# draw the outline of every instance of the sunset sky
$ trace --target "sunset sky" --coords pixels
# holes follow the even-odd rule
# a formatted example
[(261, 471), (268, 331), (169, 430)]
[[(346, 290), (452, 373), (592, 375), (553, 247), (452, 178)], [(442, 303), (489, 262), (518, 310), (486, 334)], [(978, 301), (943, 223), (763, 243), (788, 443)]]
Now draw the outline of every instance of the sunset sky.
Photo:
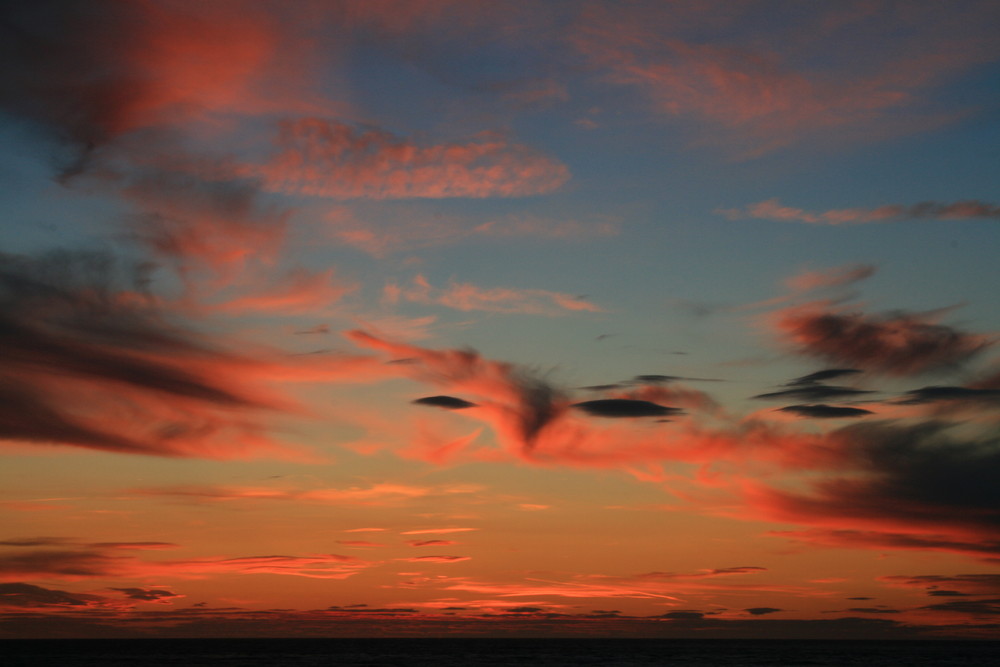
[(0, 30), (0, 637), (495, 635), (858, 637), (1000, 637), (1000, 13), (996, 0), (681, 1), (571, 0), (7, 0)]

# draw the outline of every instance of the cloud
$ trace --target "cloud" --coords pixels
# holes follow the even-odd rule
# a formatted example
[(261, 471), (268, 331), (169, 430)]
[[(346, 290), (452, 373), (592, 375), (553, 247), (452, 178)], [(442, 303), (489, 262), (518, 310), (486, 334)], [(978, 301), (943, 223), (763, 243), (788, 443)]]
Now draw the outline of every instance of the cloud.
[(198, 503), (244, 501), (286, 501), (324, 504), (370, 506), (389, 506), (403, 504), (416, 499), (439, 499), (443, 497), (475, 493), (482, 488), (475, 485), (460, 485), (425, 487), (384, 482), (365, 487), (300, 489), (275, 487), (248, 487), (196, 485), (169, 487), (154, 487), (130, 489), (127, 494), (137, 496), (155, 496), (177, 498)]
[(144, 290), (144, 268), (117, 261), (107, 254), (63, 252), (37, 257), (5, 256), (0, 275), (0, 328), (6, 342), (0, 354), (0, 393), (3, 397), (0, 439), (41, 444), (58, 444), (125, 453), (216, 458), (235, 458), (258, 455), (302, 456), (266, 437), (263, 414), (291, 409), (293, 403), (267, 385), (266, 379), (297, 375), (293, 363), (277, 364), (234, 352), (232, 340), (224, 345), (187, 327), (158, 305), (157, 299)]
[(0, 583), (0, 607), (16, 607), (32, 609), (73, 609), (119, 607), (115, 600), (102, 596), (85, 593), (75, 593), (54, 589), (50, 589), (30, 584), (19, 582), (13, 583)]
[(740, 208), (732, 209), (719, 209), (715, 211), (732, 219), (751, 218), (825, 225), (857, 224), (915, 219), (951, 220), (964, 219), (1000, 219), (1000, 205), (973, 200), (945, 203), (928, 201), (910, 205), (892, 204), (866, 209), (860, 208), (831, 210), (820, 212), (812, 212), (782, 205), (777, 199), (769, 199)]
[(442, 555), (430, 555), (426, 556), (420, 556), (398, 559), (403, 561), (421, 563), (425, 562), (432, 563), (454, 563), (468, 560), (472, 557), (466, 556)]
[(770, 607), (754, 607), (743, 610), (754, 616), (766, 615), (783, 611), (782, 609)]
[(606, 216), (578, 219), (563, 219), (524, 214), (514, 214), (480, 221), (436, 212), (432, 215), (412, 205), (392, 205), (380, 202), (378, 211), (368, 211), (356, 203), (352, 208), (341, 206), (330, 209), (324, 216), (324, 227), (336, 242), (356, 248), (378, 258), (404, 253), (411, 253), (418, 249), (478, 241), (488, 242), (509, 239), (538, 239), (565, 242), (604, 238), (618, 234), (622, 222), (617, 218)]
[(400, 374), (438, 386), (453, 392), (471, 395), (478, 405), (476, 413), (491, 424), (500, 436), (517, 451), (530, 450), (540, 434), (557, 415), (568, 409), (567, 401), (560, 390), (537, 374), (510, 364), (485, 359), (473, 350), (448, 350), (438, 351), (382, 340), (360, 330), (346, 334), (355, 344), (380, 351), (394, 359), (410, 359), (411, 363), (395, 366)]
[[(962, 117), (967, 112), (954, 103), (930, 106), (923, 97), (948, 78), (997, 59), (999, 52), (984, 26), (998, 18), (994, 6), (973, 4), (958, 12), (923, 6), (913, 12), (860, 11), (820, 5), (793, 12), (765, 3), (747, 2), (734, 11), (727, 2), (679, 5), (635, 4), (627, 7), (593, 4), (583, 13), (570, 39), (607, 83), (634, 88), (647, 98), (654, 113), (696, 136), (696, 144), (719, 146), (739, 159), (747, 159), (802, 143), (832, 147), (925, 131)], [(955, 50), (955, 39), (966, 40), (969, 49)], [(845, 41), (844, 34), (858, 37)]]
[(983, 617), (988, 618), (1000, 615), (1000, 599), (985, 599), (983, 600), (961, 600), (925, 606), (923, 609), (940, 612), (966, 614), (975, 617)]
[(846, 387), (828, 385), (818, 384), (804, 384), (779, 391), (760, 394), (752, 397), (758, 399), (794, 399), (813, 400), (846, 399), (874, 393), (870, 390), (863, 390)]
[(73, 580), (91, 578), (106, 578), (163, 577), (167, 576), (199, 578), (206, 575), (225, 574), (272, 574), (324, 579), (345, 579), (374, 564), (354, 557), (335, 554), (320, 554), (304, 556), (273, 555), (227, 558), (208, 558), (180, 560), (149, 561), (133, 556), (122, 556), (96, 550), (29, 551), (0, 557), (0, 578), (9, 581), (17, 581), (28, 578)]
[(481, 288), (469, 283), (452, 283), (446, 288), (435, 288), (421, 275), (417, 275), (411, 287), (400, 287), (391, 283), (386, 289), (386, 294), (392, 302), (401, 298), (412, 302), (441, 305), (462, 311), (482, 311), (504, 313), (559, 314), (569, 311), (603, 312), (601, 308), (583, 299), (562, 293), (539, 289)]
[(465, 527), (441, 527), (443, 528), (420, 529), (410, 530), (401, 532), (400, 534), (405, 535), (432, 534), (442, 534), (474, 531), (478, 530), (477, 528)]
[(1000, 400), (1000, 390), (994, 389), (980, 389), (957, 386), (929, 386), (909, 391), (897, 402), (904, 404), (913, 405), (947, 401), (956, 401), (980, 403), (990, 403)]
[(448, 546), (458, 544), (458, 542), (450, 540), (442, 540), (434, 539), (432, 540), (407, 540), (406, 544), (412, 547)]
[(1000, 497), (993, 481), (1000, 468), (996, 433), (986, 432), (974, 438), (954, 424), (930, 422), (911, 424), (888, 422), (871, 422), (848, 425), (827, 436), (839, 452), (840, 462), (830, 468), (825, 479), (812, 483), (810, 490), (799, 492), (766, 488), (747, 482), (749, 504), (770, 518), (823, 526), (827, 532), (796, 536), (807, 539), (878, 544), (891, 548), (916, 548), (948, 550), (990, 559), (1000, 558)]
[(791, 290), (798, 293), (846, 286), (867, 279), (876, 273), (876, 267), (869, 264), (853, 264), (822, 271), (804, 271), (785, 280), (785, 285)]
[(935, 313), (895, 313), (875, 315), (833, 309), (822, 302), (786, 308), (777, 312), (771, 321), (783, 343), (801, 354), (834, 363), (855, 366), (864, 370), (898, 376), (913, 375), (933, 370), (957, 366), (990, 346), (993, 341), (984, 336), (971, 334), (934, 321)]
[(591, 416), (627, 418), (659, 416), (671, 416), (684, 413), (681, 409), (668, 407), (642, 400), (622, 399), (599, 399), (572, 404), (572, 406), (582, 410)]
[(149, 602), (158, 602), (162, 603), (172, 599), (184, 597), (183, 595), (179, 595), (170, 591), (161, 589), (149, 589), (132, 587), (120, 588), (113, 587), (108, 589), (125, 593), (127, 598), (140, 601)]
[(498, 134), (484, 133), (463, 142), (422, 145), (373, 127), (355, 127), (337, 121), (318, 118), (302, 118), (280, 123), (277, 140), (278, 154), (262, 164), (234, 164), (232, 168), (235, 176), (260, 180), (266, 190), (339, 199), (371, 199), (516, 197), (543, 194), (557, 189), (570, 178), (566, 166), (523, 145), (515, 144)]
[(793, 413), (802, 417), (815, 418), (848, 418), (865, 416), (873, 413), (868, 410), (857, 408), (837, 406), (831, 406), (823, 404), (817, 404), (815, 405), (795, 405), (779, 408), (780, 411)]
[(432, 396), (415, 399), (412, 403), (420, 405), (439, 407), (452, 410), (458, 410), (477, 406), (476, 404), (462, 399), (450, 396), (439, 395), (437, 396)]
[(892, 575), (879, 577), (878, 580), (893, 586), (923, 589), (929, 596), (982, 595), (995, 595), (1000, 594), (1000, 574), (990, 573), (982, 574), (934, 575)]

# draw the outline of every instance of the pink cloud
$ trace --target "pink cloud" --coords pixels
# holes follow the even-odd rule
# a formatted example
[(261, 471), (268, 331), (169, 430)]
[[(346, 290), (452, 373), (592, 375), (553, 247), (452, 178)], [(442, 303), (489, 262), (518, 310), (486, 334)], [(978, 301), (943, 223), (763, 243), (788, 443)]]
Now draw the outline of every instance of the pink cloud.
[(857, 224), (912, 219), (954, 220), (961, 219), (1000, 219), (1000, 205), (975, 200), (946, 203), (928, 201), (910, 205), (896, 204), (885, 205), (873, 208), (836, 209), (818, 212), (812, 212), (783, 205), (775, 198), (734, 209), (720, 209), (716, 211), (732, 219), (751, 218), (826, 225)]
[(381, 258), (422, 248), (450, 245), (461, 242), (532, 238), (565, 241), (596, 239), (616, 235), (621, 224), (619, 219), (606, 216), (578, 220), (549, 218), (526, 214), (507, 216), (482, 222), (470, 222), (468, 218), (447, 216), (439, 213), (431, 216), (414, 207), (389, 207), (382, 205), (378, 215), (363, 213), (344, 207), (333, 208), (325, 214), (325, 227), (334, 240)]
[(562, 293), (537, 289), (481, 288), (469, 283), (452, 283), (446, 288), (435, 288), (421, 275), (417, 275), (410, 287), (401, 287), (391, 284), (385, 290), (386, 297), (391, 301), (402, 299), (419, 303), (440, 305), (463, 311), (481, 311), (507, 313), (554, 314), (564, 311), (604, 312), (601, 308), (581, 298)]
[[(865, 11), (847, 12), (822, 4), (780, 19), (784, 11), (764, 3), (742, 3), (738, 10), (723, 2), (689, 6), (647, 4), (624, 7), (589, 6), (572, 37), (575, 45), (612, 84), (635, 87), (647, 96), (655, 111), (665, 116), (694, 120), (702, 143), (717, 143), (741, 158), (750, 158), (806, 140), (851, 141), (885, 138), (935, 127), (961, 116), (965, 110), (953, 108), (927, 108), (922, 98), (943, 80), (998, 58), (998, 50), (985, 27), (998, 18), (994, 8), (977, 5), (958, 13), (942, 8), (894, 12)], [(955, 40), (962, 40), (969, 48), (954, 49)], [(844, 39), (847, 34), (872, 36)]]
[(569, 179), (569, 172), (564, 165), (525, 146), (511, 143), (499, 135), (485, 133), (461, 143), (421, 145), (378, 129), (360, 129), (339, 122), (313, 118), (282, 122), (277, 142), (279, 153), (263, 164), (233, 164), (235, 175), (260, 179), (268, 190), (340, 199), (380, 199), (526, 196), (546, 193), (557, 189)]

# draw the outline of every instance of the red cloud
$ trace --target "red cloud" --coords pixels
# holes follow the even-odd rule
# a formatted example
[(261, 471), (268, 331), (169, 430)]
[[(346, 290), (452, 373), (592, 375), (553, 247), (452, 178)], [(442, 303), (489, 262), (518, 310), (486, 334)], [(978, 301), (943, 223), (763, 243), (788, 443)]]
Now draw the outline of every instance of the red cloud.
[(65, 550), (61, 551), (32, 551), (0, 557), (0, 580), (19, 581), (25, 579), (53, 579), (73, 580), (90, 578), (180, 577), (199, 577), (211, 574), (273, 574), (325, 579), (344, 579), (352, 576), (360, 570), (376, 564), (355, 557), (333, 554), (322, 554), (303, 556), (276, 555), (229, 558), (210, 558), (164, 561), (146, 561), (133, 556), (121, 556), (95, 550)]
[(407, 558), (397, 559), (402, 561), (419, 563), (423, 562), (436, 563), (454, 563), (468, 560), (472, 557), (466, 556), (442, 555), (429, 555), (427, 556), (419, 556)]
[(564, 165), (521, 145), (512, 144), (497, 135), (483, 134), (467, 142), (421, 146), (381, 130), (357, 129), (342, 123), (314, 118), (283, 122), (278, 139), (279, 154), (266, 163), (234, 165), (236, 175), (261, 179), (265, 189), (340, 199), (380, 199), (521, 196), (546, 193), (556, 189), (568, 180), (569, 172)]

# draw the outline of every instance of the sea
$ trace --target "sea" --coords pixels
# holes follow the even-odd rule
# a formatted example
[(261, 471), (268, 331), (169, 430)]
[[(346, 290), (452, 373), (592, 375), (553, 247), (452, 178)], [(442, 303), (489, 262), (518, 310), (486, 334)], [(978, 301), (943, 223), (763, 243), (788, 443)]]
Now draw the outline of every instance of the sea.
[(808, 667), (842, 667), (856, 665), (870, 667), (912, 667), (939, 666), (972, 667), (1000, 665), (1000, 641), (902, 640), (829, 641), (813, 640), (551, 639), (426, 638), (384, 639), (282, 639), (244, 638), (236, 639), (108, 639), (0, 640), (0, 665), (7, 667), (80, 667), (89, 666), (114, 667), (346, 667), (421, 666), (450, 667), (520, 665), (527, 667), (635, 666), (746, 667), (785, 665)]

